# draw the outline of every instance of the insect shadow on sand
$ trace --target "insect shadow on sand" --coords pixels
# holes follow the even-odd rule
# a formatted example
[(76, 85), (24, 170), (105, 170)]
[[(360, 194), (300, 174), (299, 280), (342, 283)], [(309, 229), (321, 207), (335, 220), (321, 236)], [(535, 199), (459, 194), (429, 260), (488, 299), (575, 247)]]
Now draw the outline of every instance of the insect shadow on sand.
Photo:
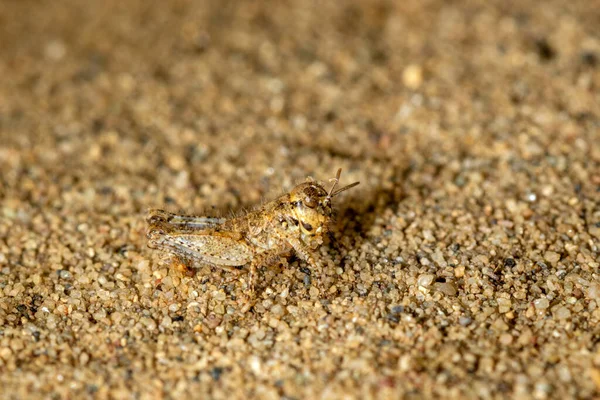
[[(347, 254), (354, 249), (359, 250), (367, 242), (377, 241), (383, 238), (372, 238), (370, 234), (378, 218), (391, 210), (394, 214), (405, 197), (404, 185), (411, 170), (409, 165), (394, 166), (393, 172), (386, 182), (382, 182), (376, 186), (363, 185), (359, 190), (351, 192), (338, 204), (335, 221), (332, 231), (336, 233), (338, 240), (330, 240), (327, 244), (330, 250), (331, 257), (338, 255)], [(353, 258), (347, 255), (340, 259), (338, 266), (345, 271), (352, 266)]]

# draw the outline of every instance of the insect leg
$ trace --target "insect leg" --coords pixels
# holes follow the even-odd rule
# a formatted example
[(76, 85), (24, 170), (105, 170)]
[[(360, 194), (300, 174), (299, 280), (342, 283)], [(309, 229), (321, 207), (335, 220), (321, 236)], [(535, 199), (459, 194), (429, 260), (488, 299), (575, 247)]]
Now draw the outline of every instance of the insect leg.
[(251, 309), (257, 301), (255, 294), (256, 283), (258, 276), (258, 268), (263, 265), (264, 265), (272, 260), (279, 258), (279, 251), (275, 250), (273, 251), (269, 251), (258, 255), (254, 255), (253, 259), (250, 265), (248, 279), (248, 292), (245, 297), (245, 302), (241, 309), (241, 312), (244, 313)]
[(251, 263), (248, 278), (248, 288), (246, 293), (243, 298), (243, 304), (241, 309), (241, 313), (245, 313), (249, 311), (253, 307), (257, 300), (255, 296), (255, 285), (257, 277), (257, 271), (259, 264), (255, 258)]
[(309, 264), (311, 268), (316, 269), (318, 265), (312, 253), (312, 251), (307, 245), (303, 244), (300, 240), (294, 239), (289, 239), (289, 243), (293, 248), (297, 255), (303, 260)]
[(319, 278), (316, 281), (316, 285), (319, 290), (322, 294), (326, 294), (326, 289), (324, 285), (326, 276), (324, 267), (321, 263), (316, 261), (312, 251), (310, 247), (304, 244), (300, 240), (294, 239), (290, 239), (289, 242), (296, 252), (299, 257), (307, 263), (308, 263), (312, 271), (319, 274)]

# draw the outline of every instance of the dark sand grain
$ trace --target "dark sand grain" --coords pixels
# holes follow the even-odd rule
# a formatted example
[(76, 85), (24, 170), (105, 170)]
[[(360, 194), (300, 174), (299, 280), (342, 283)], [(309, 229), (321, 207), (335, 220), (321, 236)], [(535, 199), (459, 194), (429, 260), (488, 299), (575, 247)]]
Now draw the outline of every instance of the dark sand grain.
[[(597, 1), (409, 1), (289, 2), (87, 1), (0, 1), (0, 398), (259, 398), (263, 399), (362, 398), (591, 398), (600, 396), (600, 144), (600, 37)], [(320, 249), (325, 265), (322, 271), (308, 271), (298, 259), (263, 269), (255, 310), (240, 318), (237, 312), (243, 285), (226, 273), (203, 268), (191, 277), (146, 250), (143, 214), (149, 206), (189, 212), (242, 210), (278, 194), (309, 175), (324, 181), (332, 177), (340, 166), (344, 184), (360, 179), (361, 185), (336, 199), (339, 213), (332, 238)], [(316, 291), (313, 280), (322, 278), (327, 294)]]

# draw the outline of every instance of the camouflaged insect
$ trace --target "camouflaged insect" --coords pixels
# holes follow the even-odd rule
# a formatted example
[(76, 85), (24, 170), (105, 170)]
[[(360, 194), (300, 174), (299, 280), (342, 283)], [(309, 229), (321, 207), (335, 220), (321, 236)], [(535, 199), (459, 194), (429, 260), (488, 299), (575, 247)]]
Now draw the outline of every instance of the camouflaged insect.
[(147, 217), (148, 227), (147, 235), (149, 247), (170, 252), (181, 259), (238, 272), (239, 268), (249, 266), (249, 299), (253, 299), (258, 267), (276, 261), (283, 255), (293, 251), (313, 268), (317, 266), (313, 252), (320, 245), (332, 219), (332, 198), (360, 183), (356, 182), (334, 191), (339, 181), (341, 170), (339, 168), (330, 191), (326, 190), (321, 184), (311, 181), (299, 184), (289, 192), (251, 212), (239, 217), (229, 219), (195, 216), (179, 215), (156, 209), (149, 210)]

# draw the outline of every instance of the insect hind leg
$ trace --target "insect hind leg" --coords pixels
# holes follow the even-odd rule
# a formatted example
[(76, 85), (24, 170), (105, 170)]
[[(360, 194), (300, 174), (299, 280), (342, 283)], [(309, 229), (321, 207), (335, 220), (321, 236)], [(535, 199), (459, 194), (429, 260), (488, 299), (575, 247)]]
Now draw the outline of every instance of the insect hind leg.
[(245, 313), (251, 309), (255, 305), (258, 300), (256, 296), (256, 285), (258, 277), (258, 269), (274, 260), (281, 259), (279, 251), (271, 251), (254, 256), (249, 268), (247, 292), (244, 297), (241, 312)]

